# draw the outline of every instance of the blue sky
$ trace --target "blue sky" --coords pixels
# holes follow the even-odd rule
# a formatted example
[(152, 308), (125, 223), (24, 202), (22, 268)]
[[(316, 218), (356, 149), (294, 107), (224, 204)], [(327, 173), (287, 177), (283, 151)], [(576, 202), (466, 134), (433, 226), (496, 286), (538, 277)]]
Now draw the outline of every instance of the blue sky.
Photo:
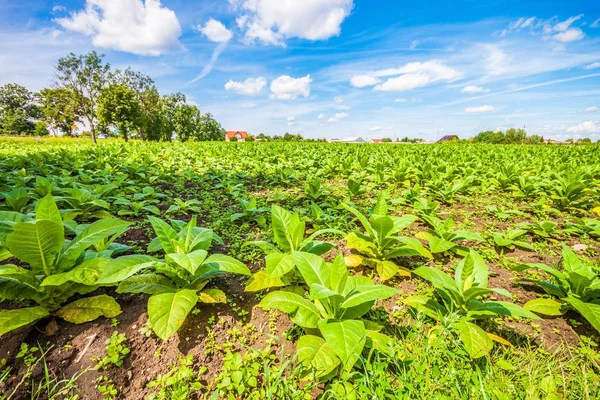
[(131, 66), (152, 76), (163, 93), (182, 92), (204, 112), (212, 112), (226, 129), (281, 134), (287, 131), (310, 137), (419, 137), (432, 140), (449, 133), (469, 138), (480, 131), (526, 126), (528, 132), (556, 138), (585, 137), (600, 139), (600, 1), (432, 1), (418, 3), (376, 0), (226, 0), (214, 1), (158, 0), (0, 0), (0, 84), (14, 81), (35, 91), (52, 83), (53, 63), (68, 52), (84, 53), (93, 50), (106, 54), (106, 60), (119, 69)]

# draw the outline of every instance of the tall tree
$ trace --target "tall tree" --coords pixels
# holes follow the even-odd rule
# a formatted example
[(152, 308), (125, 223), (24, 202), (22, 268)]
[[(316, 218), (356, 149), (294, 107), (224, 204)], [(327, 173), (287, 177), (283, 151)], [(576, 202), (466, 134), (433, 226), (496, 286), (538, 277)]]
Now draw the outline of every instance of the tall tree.
[(72, 128), (75, 123), (79, 121), (77, 114), (78, 100), (74, 98), (75, 94), (67, 89), (61, 88), (44, 88), (37, 95), (43, 116), (49, 128), (54, 131), (58, 130), (65, 135), (72, 135)]
[(35, 127), (35, 120), (39, 119), (41, 114), (39, 108), (36, 103), (34, 94), (21, 85), (11, 83), (0, 87), (0, 132), (6, 134), (33, 134)]
[(97, 112), (99, 123), (104, 126), (112, 125), (116, 127), (125, 141), (128, 141), (128, 133), (139, 128), (142, 122), (141, 108), (133, 90), (126, 86), (113, 84), (103, 89), (102, 90), (98, 99), (98, 108)]
[(129, 87), (134, 92), (140, 106), (142, 119), (138, 132), (142, 140), (146, 140), (148, 131), (157, 129), (151, 125), (156, 123), (160, 123), (160, 114), (162, 110), (162, 106), (160, 100), (160, 95), (154, 84), (154, 80), (150, 77), (140, 72), (127, 68), (125, 71), (116, 71), (114, 80), (119, 84)]
[(224, 141), (225, 131), (219, 123), (214, 118), (211, 113), (207, 113), (200, 116), (199, 120), (193, 135), (196, 140), (203, 141)]
[(200, 123), (201, 114), (197, 107), (189, 104), (180, 104), (175, 107), (173, 117), (173, 127), (178, 140), (184, 142), (188, 140), (192, 137)]
[(56, 78), (58, 86), (72, 93), (77, 105), (76, 110), (76, 116), (88, 124), (92, 135), (93, 142), (96, 143), (97, 130), (98, 120), (97, 115), (98, 101), (100, 96), (101, 90), (107, 86), (111, 77), (110, 72), (110, 65), (104, 63), (103, 59), (104, 55), (98, 55), (95, 51), (85, 55), (76, 55), (72, 53), (65, 57), (59, 59), (56, 68)]

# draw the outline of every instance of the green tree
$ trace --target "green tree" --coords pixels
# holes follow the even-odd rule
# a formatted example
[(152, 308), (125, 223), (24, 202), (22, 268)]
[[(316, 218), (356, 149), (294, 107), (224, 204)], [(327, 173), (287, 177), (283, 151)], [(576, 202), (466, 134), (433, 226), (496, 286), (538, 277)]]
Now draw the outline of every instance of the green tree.
[(56, 77), (58, 86), (68, 91), (72, 94), (72, 98), (76, 103), (75, 114), (77, 118), (86, 122), (90, 129), (93, 142), (96, 143), (96, 139), (98, 128), (98, 118), (97, 114), (98, 104), (102, 89), (107, 86), (111, 78), (110, 69), (110, 65), (103, 62), (103, 55), (98, 55), (95, 51), (85, 55), (76, 55), (72, 53), (65, 57), (59, 59), (56, 68)]
[(383, 138), (382, 141), (384, 143), (391, 143), (392, 141), (392, 139), (390, 138)]
[[(196, 140), (203, 141), (223, 141), (225, 134), (225, 129), (223, 129), (219, 122), (215, 120), (211, 113), (207, 113), (200, 116), (199, 120), (193, 135)], [(251, 138), (249, 137), (247, 140)]]
[(0, 133), (7, 134), (30, 134), (34, 133), (35, 125), (34, 121), (40, 117), (40, 110), (36, 103), (34, 94), (21, 85), (11, 83), (0, 87)]
[(73, 92), (63, 88), (56, 88), (52, 89), (46, 88), (40, 91), (37, 95), (40, 104), (43, 117), (49, 128), (55, 130), (59, 130), (65, 135), (72, 135), (72, 127), (74, 123), (79, 121), (76, 114), (77, 112), (78, 103)]
[(523, 143), (526, 137), (527, 137), (526, 133), (524, 129), (519, 129), (511, 128), (506, 131), (505, 136), (505, 140), (507, 144), (518, 144)]
[(497, 144), (501, 144), (506, 143), (505, 136), (503, 132), (499, 131), (496, 132), (492, 131), (485, 131), (479, 133), (474, 139), (475, 141), (480, 143)]
[(174, 131), (178, 140), (184, 142), (190, 139), (193, 135), (200, 123), (201, 114), (196, 106), (185, 104), (180, 104), (175, 107), (172, 120)]
[(141, 108), (133, 90), (123, 85), (113, 84), (102, 90), (98, 100), (98, 109), (97, 111), (99, 123), (104, 126), (112, 125), (116, 126), (124, 140), (128, 142), (128, 133), (139, 128), (142, 122)]

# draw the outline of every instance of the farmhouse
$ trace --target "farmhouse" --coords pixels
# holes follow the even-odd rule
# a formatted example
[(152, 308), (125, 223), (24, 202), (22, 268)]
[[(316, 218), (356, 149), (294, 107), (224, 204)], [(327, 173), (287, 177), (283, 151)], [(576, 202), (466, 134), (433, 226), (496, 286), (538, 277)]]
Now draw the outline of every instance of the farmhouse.
[(445, 135), (447, 136), (443, 136), (438, 142), (443, 142), (450, 141), (459, 140), (459, 137), (456, 135)]
[(377, 139), (372, 139), (372, 143), (382, 143), (383, 141), (382, 139), (376, 138)]
[(346, 143), (364, 143), (365, 141), (363, 138), (359, 137), (349, 137), (351, 138), (346, 138), (341, 140), (341, 142)]
[(245, 142), (248, 137), (249, 137), (248, 132), (244, 131), (227, 131), (225, 137), (225, 141), (230, 142), (230, 141)]

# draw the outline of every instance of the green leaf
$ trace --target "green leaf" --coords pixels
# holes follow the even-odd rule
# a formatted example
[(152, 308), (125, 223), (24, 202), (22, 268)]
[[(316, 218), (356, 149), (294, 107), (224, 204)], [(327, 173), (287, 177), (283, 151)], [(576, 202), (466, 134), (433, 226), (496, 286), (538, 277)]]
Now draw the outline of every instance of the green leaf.
[(59, 210), (52, 195), (47, 195), (38, 201), (36, 205), (35, 212), (35, 220), (48, 220), (56, 223), (62, 226), (63, 225), (63, 221)]
[(415, 295), (405, 298), (403, 301), (404, 304), (414, 308), (419, 311), (436, 321), (440, 320), (443, 315), (447, 313), (445, 309), (436, 301), (426, 296), (422, 295)]
[(37, 307), (33, 307), (11, 310), (0, 310), (0, 336), (17, 329), (31, 324), (50, 315), (47, 309), (38, 305)]
[(349, 295), (341, 305), (342, 308), (349, 308), (357, 306), (363, 303), (382, 299), (386, 299), (400, 293), (397, 289), (384, 285), (360, 285), (355, 288), (353, 292)]
[(333, 262), (334, 263), (329, 264), (330, 274), (329, 278), (330, 280), (330, 288), (337, 293), (341, 293), (346, 284), (349, 274), (342, 252), (339, 252)]
[(263, 270), (254, 274), (249, 280), (245, 288), (245, 292), (254, 292), (270, 288), (286, 286), (286, 282), (283, 281), (281, 277), (273, 277), (268, 274), (267, 271)]
[(355, 232), (350, 232), (346, 237), (346, 247), (349, 249), (353, 249), (357, 251), (362, 254), (368, 255), (374, 258), (375, 254), (374, 250), (375, 252), (376, 245), (372, 242), (358, 236)]
[(393, 230), (394, 226), (393, 220), (388, 216), (384, 216), (372, 215), (369, 221), (377, 239), (381, 242), (389, 233)]
[(169, 263), (176, 264), (176, 265), (190, 273), (193, 277), (200, 266), (205, 260), (209, 253), (205, 250), (197, 250), (192, 252), (184, 254), (172, 253), (166, 254), (165, 260)]
[(429, 240), (430, 252), (435, 254), (436, 253), (442, 253), (447, 251), (455, 247), (456, 245), (452, 242), (436, 237), (431, 237)]
[(542, 298), (538, 299), (535, 299), (528, 302), (524, 305), (524, 308), (529, 311), (539, 314), (550, 316), (558, 316), (563, 315), (566, 310), (561, 311), (562, 304), (553, 299)]
[(318, 320), (321, 318), (318, 310), (313, 303), (297, 294), (291, 292), (278, 291), (267, 294), (258, 306), (264, 309), (277, 309), (289, 315), (291, 320), (298, 325), (304, 328), (316, 328)]
[(321, 257), (314, 254), (302, 252), (294, 252), (292, 256), (295, 264), (306, 282), (306, 284), (310, 285), (315, 283), (320, 284), (328, 288), (330, 280), (329, 275), (330, 271), (327, 267), (325, 262)]
[[(376, 270), (380, 279), (383, 281), (386, 281), (394, 277), (397, 273), (402, 271), (396, 263), (392, 261), (387, 261), (373, 260), (376, 265)], [(411, 272), (408, 272), (409, 277)]]
[(571, 296), (564, 298), (565, 302), (566, 301), (576, 310), (593, 326), (596, 331), (600, 332), (600, 305), (591, 303), (586, 303), (582, 301)]
[(474, 359), (482, 357), (488, 354), (491, 350), (493, 346), (492, 340), (488, 337), (487, 333), (476, 325), (461, 319), (460, 321), (454, 325), (457, 330), (465, 348), (471, 357)]
[(454, 280), (447, 274), (443, 272), (433, 268), (429, 267), (420, 267), (413, 271), (414, 274), (419, 276), (424, 279), (429, 281), (434, 287), (449, 290), (457, 296), (459, 296), (459, 290)]
[(46, 275), (51, 275), (54, 270), (53, 264), (59, 251), (61, 250), (64, 242), (63, 230), (63, 226), (48, 220), (41, 220), (34, 223), (19, 223), (14, 226), (13, 232), (8, 235), (6, 241), (7, 247), (12, 254), (21, 261), (28, 263), (34, 271), (41, 270)]
[(399, 237), (398, 240), (404, 245), (401, 249), (407, 249), (412, 251), (416, 253), (415, 255), (419, 255), (425, 258), (430, 259), (434, 259), (430, 251), (426, 249), (418, 239), (406, 237)]
[(107, 318), (113, 318), (121, 314), (121, 309), (119, 305), (113, 297), (106, 295), (100, 295), (98, 296), (83, 298), (75, 301), (59, 309), (56, 313), (57, 316), (71, 323), (78, 324), (89, 322), (103, 316)]
[(33, 299), (37, 294), (37, 280), (35, 275), (32, 271), (10, 264), (6, 265), (0, 265), (0, 301), (8, 300), (29, 299)]
[(323, 339), (317, 336), (310, 335), (306, 335), (299, 338), (297, 345), (297, 355), (300, 362), (307, 367), (312, 367), (315, 371), (317, 377), (322, 377), (327, 375), (333, 371), (340, 363), (340, 360), (327, 342)]
[(304, 236), (304, 232), (305, 224), (300, 219), (299, 215), (296, 213), (293, 214), (290, 212), (275, 204), (271, 209), (272, 217), (272, 225), (275, 241), (281, 250), (286, 251), (298, 250)]
[(162, 248), (165, 253), (176, 253), (176, 249), (173, 245), (173, 241), (178, 241), (178, 235), (176, 231), (164, 221), (158, 218), (150, 216), (148, 218), (156, 234)]
[(89, 225), (71, 241), (59, 259), (59, 265), (62, 267), (67, 267), (73, 264), (85, 249), (113, 235), (119, 235), (126, 231), (131, 224), (128, 222), (111, 218), (99, 220)]
[(321, 320), (318, 325), (319, 330), (323, 336), (325, 340), (331, 347), (335, 353), (341, 360), (345, 370), (349, 372), (359, 358), (362, 351), (365, 345), (366, 339), (366, 330), (362, 321), (352, 320), (345, 320), (341, 321), (331, 320)]
[(366, 330), (367, 338), (366, 346), (377, 350), (387, 354), (391, 356), (393, 346), (395, 342), (392, 338), (386, 335), (376, 331), (372, 330)]
[(148, 274), (135, 275), (128, 278), (120, 283), (117, 289), (117, 293), (143, 293), (152, 295), (153, 294), (175, 291), (175, 286), (171, 280), (160, 275), (152, 273)]
[(98, 258), (93, 258), (83, 262), (71, 270), (63, 273), (50, 275), (43, 280), (40, 286), (44, 287), (53, 286), (60, 286), (68, 282), (80, 283), (86, 285), (95, 285), (105, 268), (110, 263), (110, 259)]
[(148, 314), (150, 323), (157, 336), (163, 340), (169, 339), (183, 324), (187, 316), (194, 307), (198, 301), (198, 297), (195, 291), (188, 289), (182, 289), (175, 292), (170, 292), (152, 295), (148, 301)]
[(215, 254), (206, 259), (203, 265), (205, 266), (209, 265), (213, 266), (214, 265), (219, 271), (228, 273), (239, 274), (247, 276), (251, 276), (252, 274), (246, 265), (232, 257), (220, 254)]
[(105, 286), (118, 284), (122, 282), (142, 270), (151, 267), (156, 261), (156, 259), (150, 256), (136, 255), (131, 255), (127, 256), (123, 256), (116, 259), (111, 259), (107, 264), (95, 284)]
[(294, 261), (292, 256), (288, 254), (278, 253), (270, 253), (265, 258), (266, 266), (265, 270), (268, 275), (272, 278), (279, 278), (283, 276), (294, 269), (295, 267)]
[(513, 303), (496, 301), (497, 302), (474, 302), (475, 306), (468, 305), (469, 312), (469, 316), (473, 318), (489, 318), (498, 315), (529, 318), (537, 320), (540, 319), (537, 315)]
[(309, 296), (311, 300), (319, 300), (339, 295), (340, 294), (335, 291), (331, 290), (319, 284), (311, 284), (310, 287), (310, 296)]
[(473, 286), (485, 288), (488, 284), (489, 270), (482, 256), (473, 250), (471, 250), (469, 254), (462, 260), (458, 264), (455, 271), (455, 281), (462, 292), (469, 290)]
[(345, 209), (350, 212), (358, 218), (366, 232), (368, 236), (374, 236), (374, 232), (368, 219), (361, 213), (356, 209), (352, 207), (345, 203), (341, 203), (340, 206), (341, 206)]
[(211, 304), (216, 303), (226, 303), (227, 299), (226, 294), (222, 290), (215, 288), (210, 288), (198, 293), (198, 300), (203, 303), (207, 303)]

